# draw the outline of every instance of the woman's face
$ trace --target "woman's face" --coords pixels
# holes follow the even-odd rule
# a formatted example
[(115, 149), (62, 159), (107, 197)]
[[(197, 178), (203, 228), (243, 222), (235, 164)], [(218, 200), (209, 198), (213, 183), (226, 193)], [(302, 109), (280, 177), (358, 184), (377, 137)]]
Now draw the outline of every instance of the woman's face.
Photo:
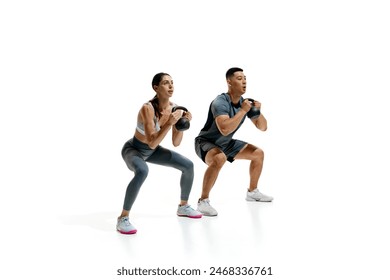
[(161, 80), (158, 86), (154, 86), (154, 90), (155, 90), (158, 97), (161, 98), (169, 98), (173, 95), (174, 87), (172, 78), (168, 75), (164, 75)]

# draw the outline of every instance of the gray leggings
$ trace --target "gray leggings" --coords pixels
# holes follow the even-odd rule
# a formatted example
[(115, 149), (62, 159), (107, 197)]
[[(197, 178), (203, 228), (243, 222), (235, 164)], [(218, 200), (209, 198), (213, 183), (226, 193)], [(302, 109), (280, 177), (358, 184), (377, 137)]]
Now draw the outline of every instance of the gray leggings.
[(134, 172), (134, 177), (128, 185), (124, 201), (123, 209), (129, 211), (133, 204), (143, 183), (148, 175), (149, 169), (146, 162), (152, 163), (174, 168), (180, 170), (182, 173), (180, 181), (181, 193), (180, 199), (187, 201), (192, 187), (194, 176), (194, 170), (192, 161), (177, 153), (168, 149), (164, 148), (159, 145), (156, 149), (152, 149), (146, 144), (134, 137), (125, 143), (122, 150), (122, 156), (128, 167), (128, 168)]

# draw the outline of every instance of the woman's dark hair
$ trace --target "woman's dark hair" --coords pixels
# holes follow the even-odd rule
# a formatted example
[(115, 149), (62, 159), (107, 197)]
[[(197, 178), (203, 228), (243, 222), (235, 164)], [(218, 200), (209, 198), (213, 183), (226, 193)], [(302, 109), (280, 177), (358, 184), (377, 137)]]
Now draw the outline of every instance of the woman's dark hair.
[[(161, 113), (159, 111), (158, 104), (159, 106), (159, 101), (157, 95), (157, 93), (149, 102), (151, 103), (153, 107), (155, 112), (155, 116), (159, 119), (161, 117)], [(152, 80), (152, 87), (157, 86), (159, 85), (161, 81), (163, 76), (170, 76), (169, 74), (162, 72), (160, 72), (155, 75)]]

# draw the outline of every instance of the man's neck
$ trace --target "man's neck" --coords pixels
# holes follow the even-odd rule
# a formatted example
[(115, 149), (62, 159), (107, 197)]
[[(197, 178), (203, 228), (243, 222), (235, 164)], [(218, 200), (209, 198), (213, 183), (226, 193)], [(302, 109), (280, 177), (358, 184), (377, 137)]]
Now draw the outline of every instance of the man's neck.
[(240, 100), (241, 96), (240, 94), (236, 94), (230, 91), (227, 92), (227, 93), (230, 97), (231, 101), (233, 104), (237, 104)]

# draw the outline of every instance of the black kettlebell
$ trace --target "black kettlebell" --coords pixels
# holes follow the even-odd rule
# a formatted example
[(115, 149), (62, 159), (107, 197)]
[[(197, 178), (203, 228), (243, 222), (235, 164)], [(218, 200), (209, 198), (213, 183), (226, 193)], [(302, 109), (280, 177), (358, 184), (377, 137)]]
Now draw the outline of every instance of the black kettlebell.
[[(175, 126), (178, 131), (184, 131), (188, 129), (189, 129), (190, 125), (190, 121), (186, 118), (185, 117), (182, 117), (176, 122)], [(188, 112), (188, 111), (185, 107), (181, 106), (176, 106), (172, 108), (172, 112), (175, 112), (177, 110), (182, 110), (186, 112)]]
[(252, 102), (252, 106), (250, 110), (247, 112), (247, 116), (252, 119), (255, 119), (259, 117), (260, 115), (260, 109), (254, 106), (254, 99), (250, 98), (247, 98), (248, 101)]

